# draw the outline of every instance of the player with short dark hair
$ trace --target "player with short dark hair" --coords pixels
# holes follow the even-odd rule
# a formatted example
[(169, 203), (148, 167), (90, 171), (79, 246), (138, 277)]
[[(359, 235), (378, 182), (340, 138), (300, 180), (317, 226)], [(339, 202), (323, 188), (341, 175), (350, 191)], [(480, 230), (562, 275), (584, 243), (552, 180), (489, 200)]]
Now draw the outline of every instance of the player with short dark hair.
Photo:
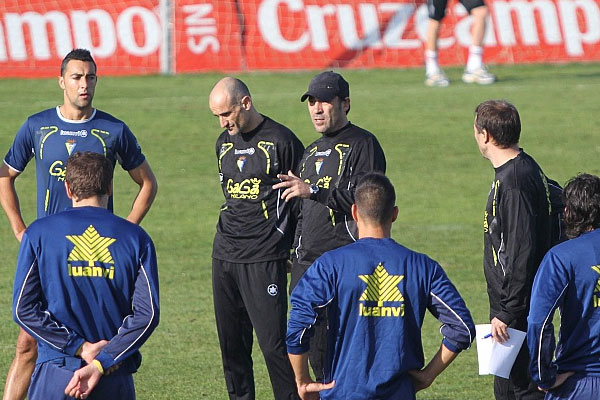
[[(72, 168), (65, 171), (65, 182), (69, 182), (73, 196), (84, 199), (94, 196), (98, 196), (109, 192), (109, 188), (111, 184), (113, 176), (113, 168), (109, 161), (104, 157), (105, 162), (101, 163), (99, 167), (98, 163), (88, 162), (93, 156), (89, 153), (77, 152), (70, 156), (68, 162)], [(96, 168), (102, 168), (99, 174)]]
[[(539, 264), (552, 242), (553, 224), (553, 210), (548, 180), (539, 165), (519, 147), (520, 129), (520, 120), (516, 107), (505, 101), (490, 100), (478, 105), (475, 112), (474, 135), (480, 152), (494, 167), (495, 173), (484, 214), (484, 269), (490, 306), (490, 316), (493, 339), (501, 343), (509, 338), (507, 327), (527, 331), (527, 317), (533, 280)], [(539, 392), (529, 373), (527, 344), (524, 343), (513, 366), (509, 379), (495, 376), (494, 391), (495, 399), (534, 399), (543, 398), (543, 393)]]
[[(315, 76), (310, 82), (307, 90), (301, 97), (301, 101), (307, 101), (308, 110), (315, 130), (322, 135), (306, 148), (301, 161), (298, 176), (293, 171), (280, 175), (282, 182), (274, 186), (275, 189), (283, 189), (282, 198), (287, 201), (296, 198), (302, 199), (299, 220), (297, 225), (290, 285), (291, 292), (301, 277), (317, 257), (328, 251), (356, 241), (357, 236), (357, 227), (351, 216), (351, 207), (354, 202), (354, 191), (360, 178), (366, 174), (374, 171), (385, 172), (386, 166), (385, 155), (375, 135), (351, 123), (347, 116), (350, 109), (350, 95), (348, 82), (339, 74), (332, 71), (325, 71)], [(324, 316), (320, 316), (311, 345), (310, 363), (318, 380), (322, 380), (325, 351), (325, 342), (327, 325)]]
[(69, 62), (73, 60), (87, 62), (91, 63), (95, 72), (97, 73), (97, 66), (89, 50), (85, 49), (77, 48), (69, 52), (63, 59), (61, 63), (60, 72), (60, 76), (65, 76), (68, 66)]
[[(459, 0), (471, 16), (473, 21), (471, 29), (471, 44), (469, 48), (469, 53), (462, 79), (465, 83), (476, 83), (485, 85), (494, 83), (496, 79), (494, 75), (490, 73), (484, 65), (482, 60), (484, 51), (483, 46), (483, 42), (486, 26), (486, 21), (488, 14), (488, 8), (483, 0)], [(426, 76), (425, 85), (430, 86), (445, 87), (449, 85), (450, 81), (439, 65), (438, 60), (438, 42), (441, 22), (445, 16), (448, 0), (427, 0), (429, 15), (425, 44), (425, 56)]]
[(391, 219), (396, 200), (395, 191), (390, 181), (384, 175), (372, 174), (368, 174), (369, 179), (363, 178), (355, 193), (355, 203), (357, 208), (361, 210), (361, 215), (371, 221), (381, 224), (383, 224)]
[[(395, 191), (389, 179), (381, 174), (366, 174), (355, 189), (356, 202), (352, 207), (352, 215), (358, 226), (359, 238), (355, 243), (327, 252), (316, 260), (299, 281), (291, 296), (292, 307), (288, 324), (287, 343), (289, 356), (295, 373), (299, 393), (302, 399), (316, 398), (331, 399), (415, 399), (415, 392), (430, 386), (434, 380), (454, 359), (460, 351), (469, 347), (474, 337), (475, 329), (471, 316), (462, 299), (439, 264), (425, 255), (414, 252), (391, 239), (391, 228), (398, 215), (398, 209), (395, 205)], [(315, 383), (308, 372), (307, 354), (312, 328), (319, 308), (327, 308), (329, 327), (324, 383)], [(421, 328), (426, 308), (442, 322), (442, 343), (438, 352), (423, 370), (424, 358), (421, 337)]]
[[(37, 185), (37, 218), (49, 216), (72, 206), (64, 190), (66, 160), (74, 151), (92, 151), (106, 156), (114, 167), (118, 161), (138, 186), (139, 190), (127, 219), (135, 223), (140, 223), (152, 204), (157, 192), (156, 179), (132, 132), (125, 123), (108, 114), (96, 109), (92, 106), (97, 80), (96, 65), (89, 51), (84, 49), (75, 49), (66, 55), (62, 63), (58, 83), (63, 92), (63, 104), (30, 116), (18, 131), (13, 143), (0, 167), (0, 201), (16, 238), (20, 241), (26, 227), (20, 209), (18, 196), (15, 187), (15, 181), (24, 170), (31, 159), (35, 157)], [(15, 358), (9, 371), (4, 393), (4, 399), (24, 399), (35, 360), (35, 341), (22, 330), (18, 338)], [(107, 208), (112, 211), (112, 196)]]
[(521, 128), (520, 116), (515, 106), (508, 102), (503, 100), (489, 100), (478, 105), (475, 110), (476, 117), (475, 125), (478, 131), (486, 130), (492, 134), (495, 143), (502, 148), (507, 148), (514, 144), (519, 142), (520, 138)]
[(70, 209), (36, 221), (29, 226), (24, 235), (20, 246), (13, 291), (13, 312), (15, 321), (38, 341), (38, 356), (28, 395), (30, 399), (67, 399), (66, 395), (77, 398), (135, 400), (135, 392), (132, 375), (141, 364), (141, 356), (138, 350), (159, 323), (158, 274), (154, 246), (150, 238), (139, 226), (114, 215), (107, 208), (112, 188), (113, 164), (103, 155), (94, 152), (74, 153), (69, 157), (65, 179), (65, 190), (73, 205)]
[(262, 350), (276, 400), (298, 399), (292, 371), (285, 349), (285, 330), (287, 315), (287, 266), (293, 238), (294, 218), (290, 204), (279, 199), (280, 191), (271, 188), (278, 181), (277, 174), (296, 169), (304, 148), (292, 131), (258, 112), (255, 107), (247, 87), (240, 79), (226, 77), (217, 82), (209, 95), (209, 106), (224, 130), (216, 141), (216, 155), (220, 181), (225, 201), (220, 213), (213, 245), (213, 295), (217, 328), (227, 388), (230, 399), (254, 399), (255, 395), (252, 355), (253, 328)]
[[(527, 334), (530, 356), (530, 373), (540, 389), (546, 391), (546, 400), (562, 399), (567, 400), (596, 399), (600, 398), (600, 209), (600, 177), (588, 174), (580, 174), (568, 182), (564, 189), (565, 207), (564, 220), (567, 234), (571, 239), (554, 247), (545, 255), (535, 277), (532, 292)], [(555, 344), (553, 318), (556, 308), (560, 309), (560, 331), (558, 344)]]

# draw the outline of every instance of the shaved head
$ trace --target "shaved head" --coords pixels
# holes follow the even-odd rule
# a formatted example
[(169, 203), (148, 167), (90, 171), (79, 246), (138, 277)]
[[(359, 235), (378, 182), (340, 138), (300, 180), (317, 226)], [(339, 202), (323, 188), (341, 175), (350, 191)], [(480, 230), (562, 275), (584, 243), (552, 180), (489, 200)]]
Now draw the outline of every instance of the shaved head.
[(209, 96), (209, 107), (214, 115), (218, 117), (221, 127), (226, 129), (230, 135), (234, 135), (248, 132), (255, 128), (262, 120), (262, 116), (254, 109), (249, 89), (246, 84), (237, 78), (229, 77), (225, 77), (217, 82), (213, 88)]
[(216, 83), (211, 92), (209, 98), (209, 103), (213, 100), (222, 100), (226, 99), (230, 101), (229, 105), (239, 102), (246, 96), (251, 97), (250, 92), (246, 84), (237, 78), (229, 77), (225, 77)]

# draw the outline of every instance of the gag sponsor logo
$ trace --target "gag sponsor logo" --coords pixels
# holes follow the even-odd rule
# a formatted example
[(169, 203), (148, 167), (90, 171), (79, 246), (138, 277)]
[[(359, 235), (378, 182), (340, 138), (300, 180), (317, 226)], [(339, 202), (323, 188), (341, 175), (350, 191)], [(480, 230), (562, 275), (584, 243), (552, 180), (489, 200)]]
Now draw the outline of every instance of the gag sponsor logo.
[(317, 180), (316, 185), (325, 189), (329, 189), (330, 187), (330, 183), (332, 179), (332, 177), (330, 176), (326, 176)]
[[(24, 61), (31, 58), (38, 60), (47, 60), (51, 58), (51, 49), (56, 49), (57, 55), (61, 57), (74, 48), (87, 48), (98, 58), (111, 57), (119, 46), (130, 55), (140, 57), (148, 56), (159, 49), (161, 42), (161, 20), (154, 10), (139, 6), (132, 6), (125, 9), (118, 14), (99, 8), (66, 11), (58, 10), (49, 10), (44, 13), (29, 11), (20, 13), (8, 12), (0, 14), (0, 61)], [(53, 43), (50, 43), (49, 32), (52, 32)]]
[[(258, 20), (259, 30), (265, 42), (275, 50), (288, 53), (299, 52), (309, 47), (316, 51), (330, 51), (330, 39), (338, 35), (342, 44), (347, 50), (378, 49), (396, 49), (400, 50), (421, 49), (426, 35), (428, 17), (427, 4), (418, 7), (413, 3), (383, 2), (377, 4), (347, 0), (341, 4), (308, 5), (302, 0), (263, 0), (258, 7)], [(567, 55), (574, 57), (584, 55), (583, 46), (600, 42), (600, 8), (598, 2), (591, 0), (518, 0), (506, 1), (490, 1), (491, 16), (484, 41), (484, 45), (511, 47), (519, 45), (536, 47), (543, 43), (547, 45), (562, 45)], [(462, 5), (456, 3), (452, 11), (458, 19), (454, 27), (454, 35), (439, 40), (439, 47), (446, 48), (458, 44), (467, 48), (470, 42), (471, 19)], [(295, 26), (307, 26), (294, 37), (289, 37), (287, 21), (294, 21)], [(413, 26), (419, 38), (409, 38), (406, 33), (409, 26)], [(334, 22), (337, 26), (337, 30), (330, 28)], [(543, 33), (543, 41), (539, 38), (539, 32)], [(517, 40), (517, 27), (520, 34)]]
[(245, 179), (240, 182), (236, 182), (232, 179), (228, 179), (226, 187), (228, 192), (232, 198), (237, 199), (249, 199), (253, 200), (257, 199), (260, 192), (260, 187), (261, 179), (257, 178), (251, 178), (249, 179)]
[(84, 138), (88, 136), (88, 134), (87, 130), (71, 131), (69, 131), (61, 130), (60, 133), (61, 136), (71, 136), (80, 137)]
[(65, 180), (66, 168), (64, 167), (64, 163), (60, 160), (56, 160), (56, 161), (52, 163), (49, 169), (49, 174), (50, 176), (54, 176), (59, 181), (63, 181)]

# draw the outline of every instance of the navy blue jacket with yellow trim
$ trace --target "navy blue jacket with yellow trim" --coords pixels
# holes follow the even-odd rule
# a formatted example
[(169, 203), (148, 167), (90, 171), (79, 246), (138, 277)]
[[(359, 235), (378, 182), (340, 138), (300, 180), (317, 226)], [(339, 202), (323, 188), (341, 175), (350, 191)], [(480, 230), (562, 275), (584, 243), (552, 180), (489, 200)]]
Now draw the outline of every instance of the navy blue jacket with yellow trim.
[(324, 372), (325, 382), (336, 381), (335, 388), (321, 392), (322, 399), (371, 399), (414, 398), (414, 389), (407, 371), (424, 367), (424, 358), (421, 337), (421, 329), (426, 308), (442, 322), (441, 332), (445, 346), (456, 353), (468, 348), (474, 338), (475, 328), (470, 314), (463, 300), (439, 264), (425, 255), (412, 251), (389, 238), (384, 239), (364, 238), (356, 242), (324, 254), (308, 269), (291, 295), (291, 309), (286, 340), (288, 352), (294, 354), (305, 354), (309, 348), (309, 337), (319, 308), (327, 307), (329, 327), (327, 359)]
[(116, 364), (121, 364), (117, 373), (134, 373), (142, 360), (138, 349), (147, 339), (159, 322), (158, 276), (154, 244), (142, 228), (123, 219), (102, 208), (94, 207), (77, 207), (36, 221), (30, 225), (23, 236), (18, 257), (13, 295), (13, 315), (16, 322), (38, 341), (38, 363), (59, 359), (68, 359), (66, 365), (77, 365), (72, 362), (79, 347), (86, 341), (93, 343), (102, 340), (111, 341), (96, 357), (105, 370)]
[[(557, 373), (573, 371), (587, 375), (600, 376), (600, 228), (553, 247), (546, 255), (537, 272), (533, 285), (531, 303), (528, 319), (527, 339), (530, 355), (530, 369), (533, 380), (542, 388), (546, 389), (554, 384)], [(559, 342), (555, 343), (553, 316), (558, 307), (561, 315)]]

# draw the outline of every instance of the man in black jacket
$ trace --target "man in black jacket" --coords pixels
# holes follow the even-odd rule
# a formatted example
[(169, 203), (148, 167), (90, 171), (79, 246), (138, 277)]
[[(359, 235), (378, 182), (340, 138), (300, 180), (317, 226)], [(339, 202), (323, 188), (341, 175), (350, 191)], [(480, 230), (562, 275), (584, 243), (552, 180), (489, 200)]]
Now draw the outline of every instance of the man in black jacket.
[[(495, 172), (484, 215), (484, 270), (487, 283), (493, 339), (501, 343), (509, 339), (507, 327), (527, 331), (527, 318), (533, 281), (537, 269), (544, 255), (551, 246), (552, 207), (547, 179), (537, 162), (519, 147), (521, 126), (519, 114), (513, 105), (505, 101), (490, 100), (480, 104), (475, 111), (474, 136), (482, 155), (492, 163)], [(528, 370), (528, 350), (525, 342), (512, 368), (509, 379), (495, 377), (494, 390), (496, 399), (543, 399), (544, 395), (532, 380)]]
[(258, 112), (254, 106), (248, 87), (238, 79), (226, 76), (215, 85), (209, 97), (209, 106), (223, 130), (218, 137), (215, 150), (220, 181), (225, 201), (220, 211), (213, 247), (213, 295), (216, 323), (229, 399), (254, 400), (255, 394), (252, 354), (253, 328), (256, 334), (270, 376), (274, 400), (293, 400), (298, 398), (293, 372), (286, 353), (285, 340), (287, 314), (286, 269), (293, 238), (293, 228), (291, 204), (281, 201), (278, 192), (271, 187), (278, 181), (278, 174), (296, 168), (303, 152), (303, 146), (291, 130)]
[[(311, 80), (307, 92), (302, 95), (301, 101), (308, 100), (308, 108), (314, 127), (322, 136), (306, 148), (300, 163), (298, 177), (291, 171), (278, 175), (282, 182), (274, 185), (274, 189), (284, 189), (281, 198), (288, 201), (295, 197), (302, 198), (301, 210), (296, 230), (290, 288), (290, 292), (308, 268), (316, 259), (325, 252), (353, 242), (358, 238), (356, 225), (351, 216), (351, 206), (354, 202), (354, 190), (362, 176), (373, 171), (385, 172), (386, 164), (384, 153), (379, 143), (373, 134), (350, 123), (347, 117), (350, 108), (349, 85), (341, 75), (331, 71), (326, 71), (317, 75)], [(317, 323), (311, 345), (310, 362), (318, 381), (322, 381), (325, 349), (326, 331), (326, 323)]]

